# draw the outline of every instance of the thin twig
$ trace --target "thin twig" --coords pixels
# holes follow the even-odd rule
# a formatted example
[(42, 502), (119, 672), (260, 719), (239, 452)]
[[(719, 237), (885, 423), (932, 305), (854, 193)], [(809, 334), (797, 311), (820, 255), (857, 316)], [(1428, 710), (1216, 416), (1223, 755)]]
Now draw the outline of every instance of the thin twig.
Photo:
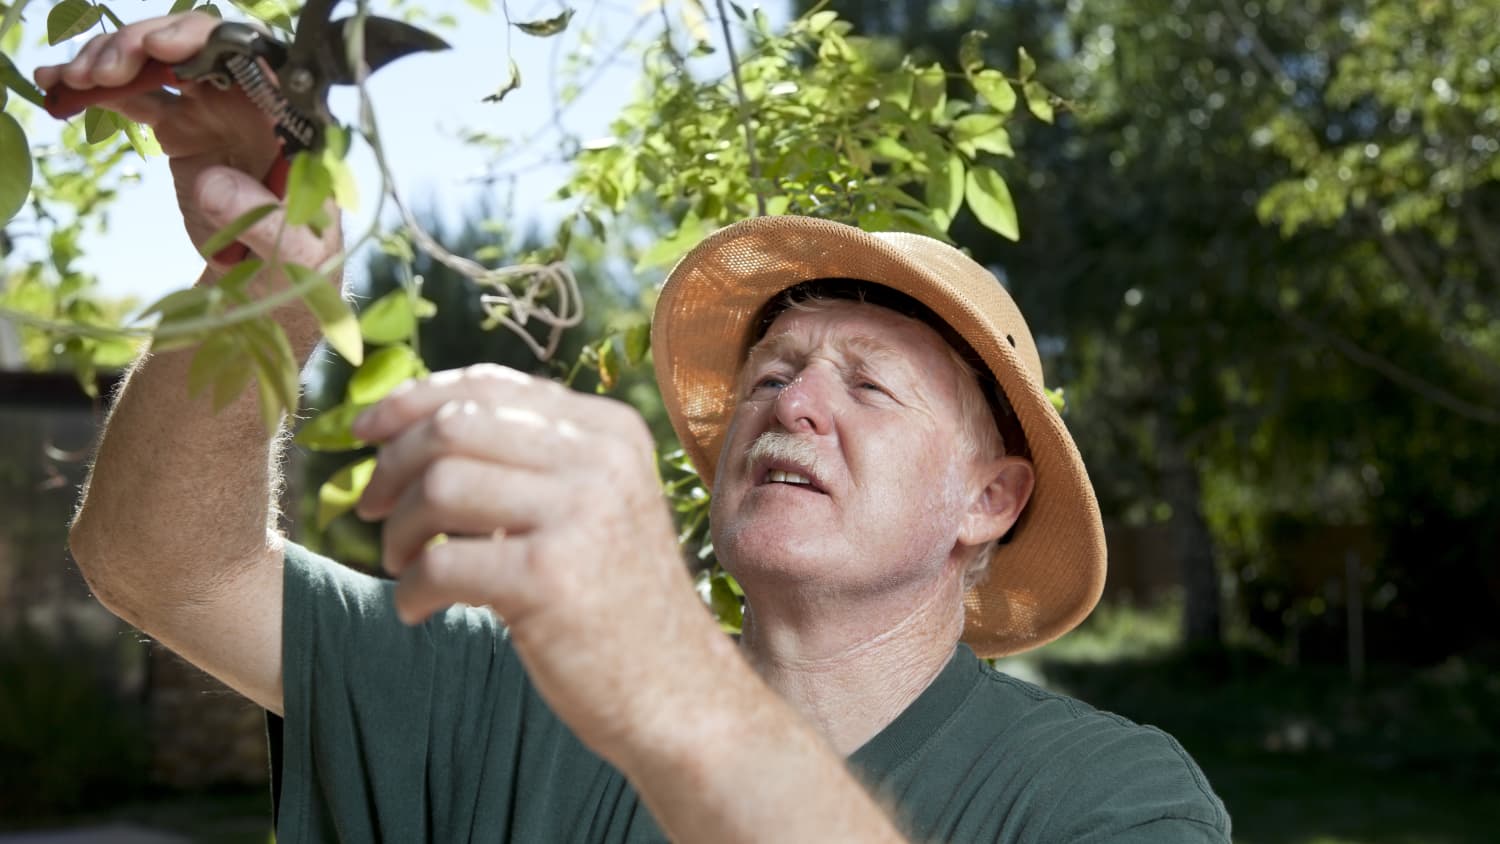
[(1353, 362), (1370, 369), (1440, 406), (1469, 419), (1490, 425), (1500, 425), (1500, 411), (1471, 403), (1367, 350), (1345, 337), (1327, 329), (1283, 307), (1280, 312), (1292, 326), (1310, 336), (1328, 343)]
[(740, 120), (745, 137), (750, 175), (756, 198), (758, 216), (767, 216), (766, 200), (761, 187), (761, 176), (755, 146), (755, 142), (748, 102), (741, 77), (740, 68), (728, 19), (725, 0), (716, 0), (719, 17), (725, 40), (739, 106)]

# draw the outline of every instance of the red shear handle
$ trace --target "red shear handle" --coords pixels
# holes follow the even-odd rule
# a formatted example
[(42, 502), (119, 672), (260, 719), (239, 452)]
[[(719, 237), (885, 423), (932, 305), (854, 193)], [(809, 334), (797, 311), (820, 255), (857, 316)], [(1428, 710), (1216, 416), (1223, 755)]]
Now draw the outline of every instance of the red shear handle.
[(46, 92), (44, 106), (47, 112), (55, 118), (64, 119), (75, 116), (89, 107), (106, 101), (138, 95), (169, 86), (175, 87), (181, 84), (172, 66), (155, 60), (148, 60), (134, 78), (123, 86), (76, 89), (60, 82)]

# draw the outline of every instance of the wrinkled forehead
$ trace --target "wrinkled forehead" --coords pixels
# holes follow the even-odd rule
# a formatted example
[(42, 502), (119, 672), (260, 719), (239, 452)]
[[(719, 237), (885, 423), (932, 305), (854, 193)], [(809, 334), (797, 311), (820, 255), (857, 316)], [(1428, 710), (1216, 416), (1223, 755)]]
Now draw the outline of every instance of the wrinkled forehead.
[(939, 334), (920, 321), (877, 305), (843, 300), (821, 300), (810, 306), (798, 306), (783, 312), (774, 319), (763, 335), (752, 344), (745, 357), (748, 365), (771, 359), (797, 362), (819, 349), (830, 350), (846, 358), (862, 362), (889, 365), (912, 364), (934, 353), (942, 356), (947, 345)]

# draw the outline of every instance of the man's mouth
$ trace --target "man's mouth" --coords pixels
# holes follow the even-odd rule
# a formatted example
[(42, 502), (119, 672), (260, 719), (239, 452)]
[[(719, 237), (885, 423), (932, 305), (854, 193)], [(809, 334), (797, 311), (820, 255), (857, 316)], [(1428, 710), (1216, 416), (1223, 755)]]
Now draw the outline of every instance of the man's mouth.
[(826, 494), (813, 475), (806, 471), (798, 468), (779, 468), (771, 466), (761, 470), (757, 485), (762, 486), (774, 484), (784, 484), (820, 494)]
[(771, 470), (766, 477), (766, 482), (771, 483), (782, 483), (813, 486), (812, 481), (803, 475), (792, 472), (788, 472), (777, 470)]

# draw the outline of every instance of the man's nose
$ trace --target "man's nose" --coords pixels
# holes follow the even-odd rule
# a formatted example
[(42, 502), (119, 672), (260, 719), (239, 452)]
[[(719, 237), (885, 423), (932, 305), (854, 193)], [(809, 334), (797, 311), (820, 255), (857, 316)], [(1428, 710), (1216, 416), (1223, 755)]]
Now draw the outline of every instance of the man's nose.
[(778, 393), (775, 405), (775, 411), (778, 421), (788, 432), (799, 433), (825, 434), (830, 432), (833, 415), (831, 404), (836, 377), (833, 373), (824, 371), (824, 367), (812, 366), (804, 369)]

